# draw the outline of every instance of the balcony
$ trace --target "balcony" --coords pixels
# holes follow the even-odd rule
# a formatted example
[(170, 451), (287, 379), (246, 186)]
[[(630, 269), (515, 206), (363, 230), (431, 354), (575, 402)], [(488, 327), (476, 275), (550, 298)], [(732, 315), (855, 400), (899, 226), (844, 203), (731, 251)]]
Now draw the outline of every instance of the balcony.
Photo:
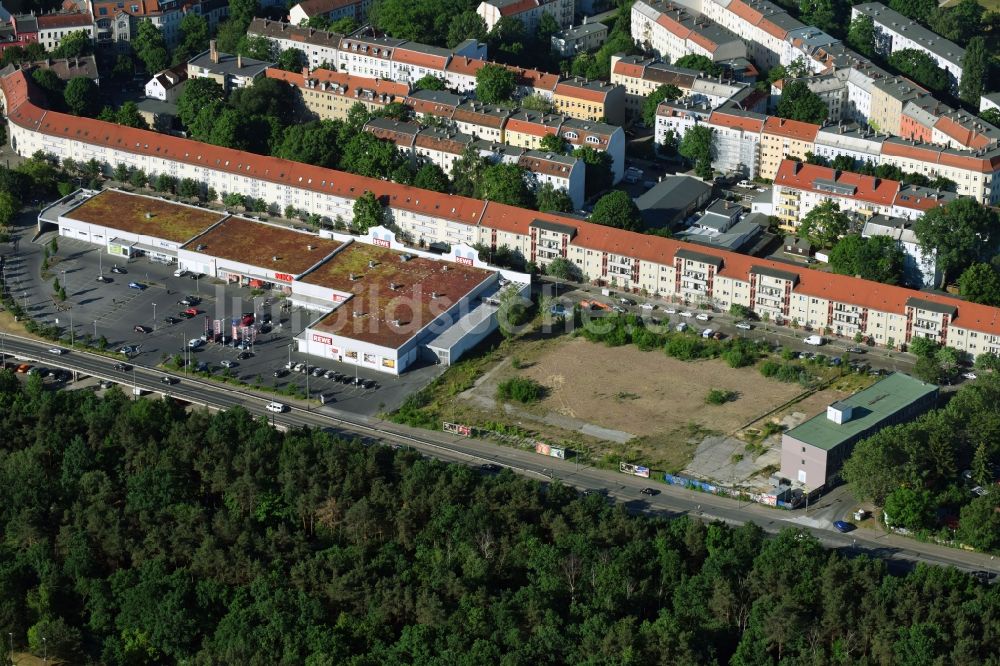
[(759, 296), (763, 296), (774, 299), (781, 300), (785, 292), (781, 289), (758, 286), (757, 293)]
[(940, 328), (940, 324), (937, 322), (928, 321), (926, 320), (916, 319), (913, 324), (913, 328), (931, 332), (937, 333)]

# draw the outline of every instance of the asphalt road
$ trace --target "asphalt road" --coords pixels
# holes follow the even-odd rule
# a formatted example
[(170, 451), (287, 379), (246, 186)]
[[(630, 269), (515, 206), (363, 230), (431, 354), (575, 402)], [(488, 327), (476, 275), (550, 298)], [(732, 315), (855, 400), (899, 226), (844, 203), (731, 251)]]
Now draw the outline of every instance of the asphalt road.
[[(75, 371), (119, 382), (128, 393), (130, 385), (214, 409), (225, 409), (240, 406), (273, 422), (276, 427), (312, 426), (322, 428), (334, 434), (359, 438), (369, 443), (410, 446), (424, 454), (446, 461), (474, 465), (495, 464), (510, 468), (514, 472), (545, 481), (557, 480), (575, 488), (605, 491), (609, 499), (623, 503), (629, 511), (669, 516), (691, 515), (706, 520), (719, 520), (738, 525), (752, 520), (770, 534), (787, 527), (798, 527), (816, 536), (825, 546), (851, 554), (864, 554), (885, 559), (896, 568), (905, 569), (919, 562), (976, 570), (1000, 571), (992, 556), (917, 541), (879, 531), (860, 529), (845, 535), (820, 526), (827, 523), (802, 510), (790, 512), (668, 486), (656, 482), (581, 465), (573, 461), (539, 456), (533, 452), (494, 445), (482, 440), (462, 438), (444, 433), (413, 429), (365, 417), (343, 413), (328, 406), (308, 410), (283, 399), (292, 409), (280, 415), (267, 413), (264, 408), (271, 398), (243, 388), (238, 389), (175, 375), (176, 383), (169, 385), (160, 382), (165, 373), (138, 366), (126, 374), (114, 370), (115, 359), (75, 350), (57, 356), (46, 351), (53, 345), (6, 334), (0, 338), (0, 351), (22, 360)], [(655, 487), (658, 493), (652, 497), (640, 493), (644, 487)]]

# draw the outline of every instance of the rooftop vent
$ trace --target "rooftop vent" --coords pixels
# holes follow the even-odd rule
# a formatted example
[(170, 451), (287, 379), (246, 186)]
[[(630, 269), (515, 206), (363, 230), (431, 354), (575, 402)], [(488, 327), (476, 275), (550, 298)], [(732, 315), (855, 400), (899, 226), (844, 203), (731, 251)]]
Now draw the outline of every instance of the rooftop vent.
[(438, 292), (434, 291), (432, 291), (431, 296), (432, 299), (437, 299), (439, 296)]
[(375, 267), (377, 264), (375, 260), (369, 260), (368, 265), (369, 268), (375, 268)]
[(279, 261), (279, 256), (277, 255), (273, 255), (272, 258), (272, 262), (276, 262)]
[(349, 281), (351, 281), (352, 282), (357, 280), (357, 278), (353, 272), (349, 274)]
[(151, 212), (146, 212), (145, 214), (145, 218), (148, 219), (152, 219), (153, 217), (153, 213)]
[(312, 244), (307, 244), (307, 248), (309, 251), (313, 251), (315, 248), (316, 247)]
[(852, 417), (853, 407), (841, 401), (837, 401), (828, 406), (827, 411), (827, 418), (831, 421), (839, 425), (843, 424), (851, 420)]

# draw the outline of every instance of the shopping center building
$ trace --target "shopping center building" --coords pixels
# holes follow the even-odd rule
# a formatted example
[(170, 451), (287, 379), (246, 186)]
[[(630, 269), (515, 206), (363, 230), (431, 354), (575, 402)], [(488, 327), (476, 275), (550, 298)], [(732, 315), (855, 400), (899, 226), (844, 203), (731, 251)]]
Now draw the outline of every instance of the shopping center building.
[(530, 276), (492, 268), (480, 260), (477, 251), (466, 245), (456, 244), (444, 255), (403, 246), (386, 227), (375, 227), (362, 237), (326, 231), (321, 234), (299, 231), (285, 226), (117, 190), (97, 192), (80, 190), (43, 209), (39, 215), (39, 231), (58, 227), (60, 235), (95, 244), (108, 253), (130, 259), (143, 256), (247, 288), (268, 290), (288, 296), (289, 302), (310, 312), (313, 318), (296, 340), (300, 352), (397, 375), (419, 361), (449, 364), (496, 331), (500, 290), (513, 288), (526, 297)]

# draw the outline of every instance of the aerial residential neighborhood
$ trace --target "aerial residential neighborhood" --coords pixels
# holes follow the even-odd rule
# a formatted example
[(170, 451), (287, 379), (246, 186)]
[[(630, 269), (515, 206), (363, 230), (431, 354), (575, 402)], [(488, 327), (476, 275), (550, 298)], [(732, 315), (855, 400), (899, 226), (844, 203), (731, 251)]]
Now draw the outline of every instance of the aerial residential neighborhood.
[(5, 663), (879, 663), (994, 663), (1000, 540), (1000, 157), (1000, 25), (989, 2), (851, 4), (836, 0), (304, 0), (146, 0), (134, 3), (27, 0), (0, 5), (0, 504), (0, 632)]

